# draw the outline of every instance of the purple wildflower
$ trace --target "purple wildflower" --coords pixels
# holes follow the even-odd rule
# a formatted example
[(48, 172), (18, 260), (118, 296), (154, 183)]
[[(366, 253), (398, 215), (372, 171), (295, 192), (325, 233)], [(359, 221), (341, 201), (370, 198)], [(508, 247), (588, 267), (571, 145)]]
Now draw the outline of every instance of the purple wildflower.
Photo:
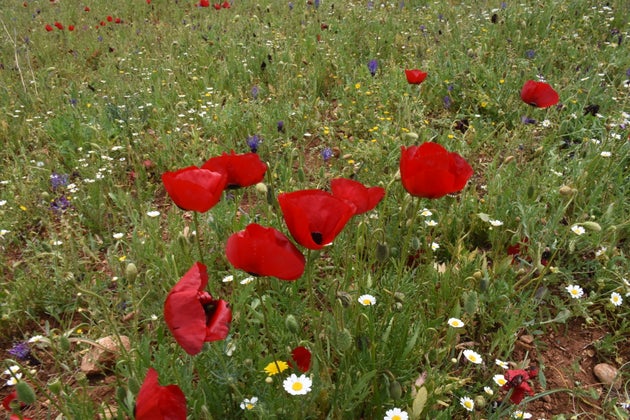
[(62, 213), (71, 206), (70, 201), (63, 195), (58, 198), (52, 201), (50, 206), (52, 210), (56, 212), (57, 213)]
[(450, 97), (450, 96), (446, 95), (443, 99), (444, 108), (449, 109), (452, 103), (452, 101)]
[(626, 75), (630, 80), (630, 69), (629, 67), (626, 71)]
[(27, 342), (26, 341), (15, 344), (12, 348), (11, 347), (8, 351), (9, 354), (20, 360), (24, 360), (30, 357), (30, 349)]
[(315, 0), (314, 3), (315, 8), (319, 8), (320, 4), (320, 0)]
[(500, 9), (505, 9), (507, 8), (507, 4), (506, 2), (502, 2), (500, 6), (502, 8)]
[(535, 51), (531, 49), (528, 49), (525, 54), (528, 59), (533, 59), (535, 56)]
[(58, 174), (54, 172), (50, 175), (50, 178), (51, 186), (53, 190), (57, 190), (58, 188), (66, 186), (68, 183), (68, 175), (66, 174)]
[(257, 99), (259, 92), (259, 87), (255, 85), (254, 85), (251, 90), (251, 94), (254, 100)]
[(255, 135), (248, 137), (247, 142), (248, 145), (251, 151), (251, 152), (256, 153), (258, 149), (258, 147), (261, 141), (260, 137), (258, 135)]
[(293, 10), (294, 5), (292, 4), (294, 3), (290, 2), (288, 3), (289, 9), (289, 10)]
[(375, 76), (378, 67), (378, 63), (376, 59), (373, 59), (368, 62), (368, 68), (372, 76)]
[(324, 161), (324, 162), (328, 162), (333, 155), (333, 152), (331, 148), (327, 147), (321, 152), (321, 154)]
[(284, 122), (281, 120), (277, 122), (277, 131), (280, 132), (284, 133), (285, 129), (284, 128)]
[(521, 119), (522, 123), (525, 124), (536, 124), (537, 122), (536, 120), (527, 116), (523, 116)]

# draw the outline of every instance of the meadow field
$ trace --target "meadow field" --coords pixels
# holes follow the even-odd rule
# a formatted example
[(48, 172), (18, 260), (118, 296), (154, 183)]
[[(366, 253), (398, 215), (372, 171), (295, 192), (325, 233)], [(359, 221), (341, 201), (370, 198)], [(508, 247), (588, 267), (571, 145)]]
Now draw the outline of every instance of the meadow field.
[(543, 419), (629, 419), (630, 409), (630, 4), (629, 0), (420, 1), (243, 0), (215, 3), (202, 0), (3, 0), (0, 5), (0, 280), (1, 416), (13, 419)]

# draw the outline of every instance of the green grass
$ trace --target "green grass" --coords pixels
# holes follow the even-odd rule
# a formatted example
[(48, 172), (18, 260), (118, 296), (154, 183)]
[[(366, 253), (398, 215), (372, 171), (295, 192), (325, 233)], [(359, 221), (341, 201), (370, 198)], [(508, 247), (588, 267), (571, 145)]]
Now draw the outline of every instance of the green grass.
[[(113, 0), (94, 3), (86, 13), (82, 2), (8, 1), (1, 5), (0, 100), (4, 116), (0, 122), (0, 272), (0, 340), (6, 350), (35, 335), (45, 335), (51, 342), (31, 347), (41, 362), (25, 380), (35, 391), (38, 402), (29, 408), (40, 418), (92, 418), (112, 407), (120, 419), (133, 414), (133, 402), (149, 366), (155, 367), (163, 384), (178, 384), (187, 397), (189, 418), (382, 418), (390, 407), (401, 407), (417, 418), (500, 418), (515, 407), (496, 412), (479, 404), (472, 414), (459, 405), (460, 397), (484, 395), (483, 386), (494, 387), (494, 401), (502, 394), (491, 378), (501, 371), (493, 359), (510, 360), (521, 367), (539, 360), (512, 360), (516, 336), (525, 333), (539, 336), (560, 323), (597, 325), (613, 333), (597, 346), (598, 357), (619, 367), (627, 362), (629, 284), (630, 74), (628, 4), (615, 0), (605, 7), (596, 1), (500, 2), (375, 2), (322, 2), (318, 9), (305, 3), (236, 1), (230, 9), (197, 8), (192, 1)], [(169, 333), (161, 313), (167, 292), (198, 258), (191, 218), (172, 204), (161, 183), (160, 173), (201, 163), (225, 151), (248, 152), (246, 139), (254, 134), (263, 138), (258, 154), (268, 165), (266, 194), (251, 188), (231, 194), (200, 218), (199, 233), (213, 293), (229, 301), (235, 314), (228, 340), (209, 344), (198, 356), (186, 356)], [(388, 194), (372, 214), (353, 218), (331, 247), (307, 254), (309, 269), (295, 284), (262, 277), (247, 285), (238, 284), (247, 275), (232, 268), (222, 252), (227, 237), (254, 221), (288, 233), (275, 199), (277, 193), (328, 187), (330, 179), (342, 176), (385, 187)], [(397, 177), (400, 146), (431, 140), (461, 154), (476, 172), (462, 193), (435, 200), (412, 198)], [(106, 335), (129, 336), (132, 350), (122, 353), (108, 375), (111, 392), (101, 399), (90, 397), (97, 383), (79, 373), (80, 352), (89, 347), (75, 339), (95, 340)], [(263, 368), (276, 358), (286, 360), (298, 344), (313, 352), (313, 390), (305, 396), (290, 396), (281, 388), (286, 371), (267, 382)], [(536, 110), (518, 97), (523, 82), (541, 75), (559, 92), (562, 106)], [(628, 400), (628, 370), (620, 369), (624, 387), (597, 402), (607, 414), (627, 418), (617, 404)], [(414, 381), (425, 372), (427, 400), (421, 413), (413, 408)], [(419, 67), (430, 74), (421, 86), (407, 85), (403, 69)], [(460, 353), (467, 347), (483, 356), (484, 365), (472, 365)], [(356, 299), (365, 292), (376, 296), (377, 305), (363, 308)], [(51, 174), (67, 174), (70, 185), (52, 188)], [(579, 284), (587, 295), (572, 300), (564, 287)], [(253, 411), (244, 412), (238, 405), (253, 395), (260, 401)], [(513, 263), (507, 249), (521, 240), (521, 260)], [(74, 32), (43, 29), (56, 21), (75, 26)], [(456, 331), (445, 322), (451, 317), (462, 318), (466, 327)], [(63, 211), (50, 210), (62, 195), (70, 201)], [(328, 146), (339, 153), (326, 163), (320, 154)], [(612, 291), (626, 299), (616, 308), (609, 301)], [(366, 63), (378, 59), (378, 72), (372, 78)], [(109, 15), (124, 21), (96, 28)], [(585, 106), (599, 105), (598, 115), (585, 115)], [(583, 236), (570, 230), (574, 224), (587, 227)], [(465, 132), (456, 125), (465, 118), (469, 126)], [(425, 207), (433, 213), (429, 218), (417, 213)], [(299, 328), (286, 327), (292, 315)], [(487, 218), (504, 222), (493, 228)], [(220, 281), (231, 273), (235, 282)], [(524, 125), (523, 116), (537, 121)], [(159, 209), (156, 219), (146, 213)]]

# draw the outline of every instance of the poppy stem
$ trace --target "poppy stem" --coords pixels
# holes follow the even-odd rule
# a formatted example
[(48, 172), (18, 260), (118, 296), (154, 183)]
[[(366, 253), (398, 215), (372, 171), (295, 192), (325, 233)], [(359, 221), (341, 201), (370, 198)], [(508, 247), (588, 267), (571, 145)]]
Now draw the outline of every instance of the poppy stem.
[(198, 213), (194, 211), (193, 212), (193, 221), (195, 228), (195, 241), (197, 244), (199, 255), (199, 262), (200, 262), (205, 265), (200, 239), (200, 233), (198, 217)]

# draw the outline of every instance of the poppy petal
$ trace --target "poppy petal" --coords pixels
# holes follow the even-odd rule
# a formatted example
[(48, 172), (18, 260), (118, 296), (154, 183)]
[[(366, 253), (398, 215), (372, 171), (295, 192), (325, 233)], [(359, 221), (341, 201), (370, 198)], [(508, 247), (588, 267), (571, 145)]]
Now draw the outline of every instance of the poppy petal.
[(293, 349), (291, 354), (293, 362), (289, 364), (294, 365), (302, 372), (306, 372), (310, 369), (312, 356), (310, 351), (306, 347), (300, 346)]
[(200, 352), (206, 337), (206, 315), (203, 307), (198, 298), (199, 293), (207, 284), (208, 278), (206, 266), (197, 261), (171, 290), (168, 295), (164, 307), (164, 317), (169, 329), (180, 346), (190, 355), (194, 355)]
[(157, 370), (149, 368), (136, 400), (135, 415), (135, 420), (185, 420), (187, 415), (186, 410), (186, 401), (185, 396), (181, 390), (177, 385), (159, 386)]
[(428, 74), (428, 73), (422, 71), (418, 69), (406, 69), (405, 72), (406, 77), (409, 84), (419, 84), (423, 82), (426, 78)]
[(347, 222), (354, 214), (354, 207), (329, 193), (321, 190), (302, 190), (297, 192), (279, 194), (278, 199), (287, 227), (294, 239), (303, 246), (309, 249), (318, 250), (331, 243), (344, 227)]
[(162, 180), (165, 188), (171, 198), (177, 206), (185, 210), (201, 212), (206, 212), (218, 202), (226, 185), (227, 178), (224, 174), (192, 166), (173, 172), (165, 172), (162, 176)]
[(228, 335), (232, 318), (232, 313), (228, 303), (224, 300), (215, 300), (212, 302), (213, 310), (210, 316), (210, 318), (205, 329), (205, 336), (204, 341), (209, 342), (221, 340), (225, 339)]
[(359, 182), (350, 179), (342, 178), (338, 178), (331, 181), (331, 190), (333, 195), (347, 202), (355, 207), (355, 215), (364, 213), (373, 209), (383, 198), (385, 194), (385, 189), (381, 187), (366, 187)]
[(541, 108), (546, 108), (554, 105), (559, 102), (559, 95), (548, 83), (531, 80), (527, 80), (523, 86), (521, 92), (521, 97), (524, 102), (530, 105)]
[(438, 144), (430, 142), (425, 142), (419, 146), (401, 147), (400, 171), (402, 184), (411, 195), (428, 198), (439, 198), (447, 194), (457, 192), (464, 188), (467, 182), (473, 173), (471, 166), (460, 156), (456, 153), (448, 151)]
[(258, 155), (252, 152), (243, 154), (236, 154), (233, 150), (228, 154), (224, 153), (220, 156), (214, 157), (205, 162), (202, 168), (221, 173), (224, 173), (227, 177), (227, 184), (228, 188), (236, 188), (254, 185), (262, 181), (267, 169), (267, 165), (261, 161)]
[(244, 230), (231, 235), (226, 244), (226, 256), (233, 266), (254, 275), (265, 276), (272, 276), (282, 280), (295, 280), (303, 275), (305, 264), (305, 259), (302, 253), (289, 240), (285, 235), (273, 228), (266, 228), (254, 223), (247, 226)]

